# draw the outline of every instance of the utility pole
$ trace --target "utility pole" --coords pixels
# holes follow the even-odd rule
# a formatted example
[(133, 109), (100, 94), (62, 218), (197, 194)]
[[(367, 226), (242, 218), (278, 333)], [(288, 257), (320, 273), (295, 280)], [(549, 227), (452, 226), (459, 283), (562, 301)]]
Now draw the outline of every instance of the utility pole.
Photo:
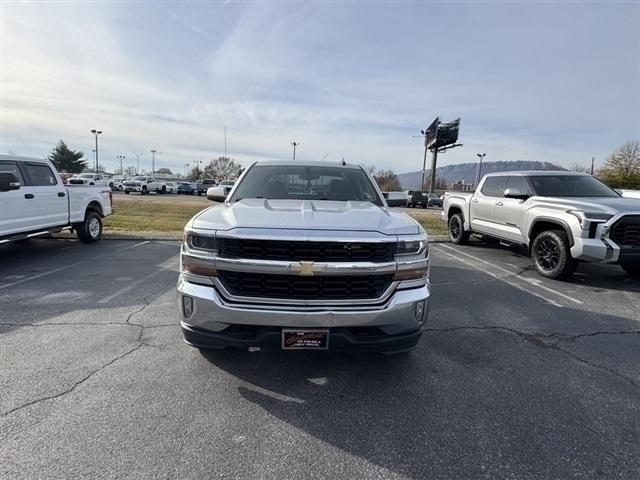
[(301, 144), (298, 142), (292, 141), (291, 144), (293, 147), (293, 159), (295, 162), (296, 151), (296, 147), (297, 147)]
[(103, 133), (101, 130), (93, 129), (90, 131), (95, 137), (95, 173), (98, 173), (99, 164), (98, 157), (98, 135), (102, 134)]
[(487, 153), (477, 153), (478, 158), (480, 159), (478, 165), (476, 169), (475, 186), (477, 187), (479, 183), (481, 176), (481, 174), (482, 162)]
[(591, 171), (590, 173), (593, 177), (594, 173), (594, 165), (595, 157), (592, 156), (591, 167)]

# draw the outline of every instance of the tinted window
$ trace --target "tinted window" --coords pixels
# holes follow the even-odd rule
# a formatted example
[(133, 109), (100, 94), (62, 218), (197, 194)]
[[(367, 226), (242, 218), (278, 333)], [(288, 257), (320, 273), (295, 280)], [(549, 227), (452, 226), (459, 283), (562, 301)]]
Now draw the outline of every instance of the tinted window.
[(593, 177), (586, 175), (540, 175), (528, 177), (531, 183), (536, 195), (558, 197), (619, 197), (619, 195), (608, 186)]
[(26, 163), (24, 165), (27, 175), (29, 178), (29, 185), (34, 186), (50, 186), (58, 184), (56, 178), (49, 166), (44, 164)]
[(0, 172), (13, 173), (17, 177), (19, 182), (24, 186), (24, 181), (21, 173), (16, 163), (14, 162), (0, 162)]
[(504, 176), (493, 176), (487, 178), (484, 183), (481, 191), (484, 195), (494, 197), (503, 197), (505, 178)]
[(231, 201), (236, 201), (243, 198), (289, 199), (308, 200), (361, 201), (368, 201), (380, 206), (382, 202), (367, 174), (360, 169), (326, 166), (293, 166), (257, 165), (249, 170), (239, 185)]
[(507, 180), (504, 189), (513, 189), (525, 194), (530, 193), (530, 189), (527, 181), (524, 176), (510, 176)]

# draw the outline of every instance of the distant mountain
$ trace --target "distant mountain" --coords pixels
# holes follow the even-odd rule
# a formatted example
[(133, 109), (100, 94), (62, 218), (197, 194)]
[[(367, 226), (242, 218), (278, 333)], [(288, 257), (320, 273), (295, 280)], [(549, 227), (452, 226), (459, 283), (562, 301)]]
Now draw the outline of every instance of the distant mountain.
[[(498, 161), (496, 162), (483, 162), (482, 167), (482, 174), (506, 171), (535, 170), (567, 170), (564, 168), (548, 162), (530, 161)], [(477, 165), (476, 163), (463, 163), (465, 164), (450, 165), (437, 168), (436, 173), (439, 183), (442, 179), (447, 185), (462, 181), (466, 184), (474, 184)], [(416, 171), (399, 174), (397, 175), (403, 190), (414, 189), (419, 188), (422, 174), (421, 171)], [(428, 182), (431, 170), (427, 170), (425, 174), (425, 182)]]

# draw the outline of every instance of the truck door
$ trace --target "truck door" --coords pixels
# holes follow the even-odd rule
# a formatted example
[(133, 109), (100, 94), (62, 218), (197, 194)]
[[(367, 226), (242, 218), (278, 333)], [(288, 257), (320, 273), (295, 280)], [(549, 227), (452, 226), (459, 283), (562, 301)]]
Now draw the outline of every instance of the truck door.
[(22, 166), (26, 175), (27, 184), (24, 189), (19, 190), (23, 194), (28, 210), (34, 214), (30, 222), (30, 231), (49, 227), (62, 226), (68, 224), (68, 211), (69, 213), (67, 190), (47, 163), (33, 162), (23, 162)]
[(504, 185), (506, 178), (505, 176), (488, 176), (485, 180), (480, 191), (475, 193), (470, 202), (470, 206), (471, 226), (472, 230), (492, 235), (499, 235), (499, 230), (496, 226), (495, 221), (495, 206), (503, 200)]
[[(495, 223), (500, 232), (501, 237), (517, 242), (524, 242), (525, 235), (521, 230), (526, 208), (526, 200), (513, 198), (503, 198), (496, 204), (495, 213)], [(518, 176), (514, 175), (507, 178), (504, 189), (509, 189), (516, 190), (525, 194), (531, 195), (529, 184), (524, 176)]]
[(37, 209), (25, 199), (25, 180), (16, 162), (12, 161), (0, 161), (0, 172), (9, 172), (14, 174), (18, 179), (21, 185), (21, 189), (0, 192), (0, 237), (17, 233), (27, 230), (32, 217), (37, 214)]

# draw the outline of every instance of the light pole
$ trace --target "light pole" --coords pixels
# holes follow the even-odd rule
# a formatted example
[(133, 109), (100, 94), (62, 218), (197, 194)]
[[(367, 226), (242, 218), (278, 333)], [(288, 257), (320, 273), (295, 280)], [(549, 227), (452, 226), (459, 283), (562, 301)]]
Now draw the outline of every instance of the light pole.
[(298, 142), (294, 141), (290, 143), (293, 147), (293, 159), (295, 162), (296, 151), (296, 147), (297, 147), (301, 144)]
[(98, 173), (99, 162), (98, 157), (98, 135), (102, 134), (103, 133), (101, 130), (93, 129), (89, 131), (95, 136), (95, 173)]
[(196, 180), (199, 180), (200, 178), (200, 174), (199, 165), (203, 163), (202, 162), (201, 160), (195, 160), (193, 163), (195, 164), (196, 176), (197, 176)]
[(123, 166), (123, 161), (126, 157), (123, 155), (117, 155), (116, 158), (120, 160), (120, 175), (122, 176), (124, 175)]
[(139, 163), (140, 156), (141, 156), (144, 154), (142, 153), (133, 152), (133, 153), (136, 157), (136, 175), (138, 175), (140, 174)]
[(187, 176), (189, 167), (189, 163), (185, 163), (184, 166), (185, 168), (184, 173), (185, 171), (184, 175), (186, 179)]
[(158, 154), (162, 154), (153, 148), (151, 151), (150, 149), (150, 153), (152, 153), (152, 176), (155, 183), (155, 155)]
[(477, 155), (479, 159), (479, 163), (476, 172), (475, 184), (476, 188), (478, 186), (481, 175), (482, 162), (484, 158), (486, 155), (486, 153), (477, 153)]

